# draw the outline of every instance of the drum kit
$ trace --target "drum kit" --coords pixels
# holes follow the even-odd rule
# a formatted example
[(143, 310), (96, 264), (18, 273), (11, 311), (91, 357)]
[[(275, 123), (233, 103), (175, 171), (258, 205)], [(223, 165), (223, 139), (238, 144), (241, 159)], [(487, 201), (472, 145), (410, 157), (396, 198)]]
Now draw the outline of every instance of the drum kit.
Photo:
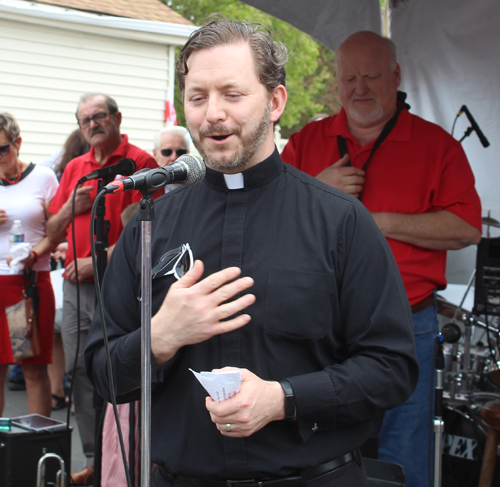
[[(443, 349), (445, 360), (443, 379), (444, 426), (442, 446), (442, 486), (447, 487), (474, 487), (478, 485), (487, 433), (487, 427), (481, 417), (481, 406), (487, 402), (500, 399), (500, 355), (499, 351), (500, 339), (500, 316), (488, 317), (488, 321), (464, 308), (464, 304), (474, 278), (474, 273), (465, 289), (465, 293), (459, 305), (452, 304), (438, 294), (437, 298), (438, 312), (441, 331), (446, 326), (460, 329), (460, 339), (455, 343), (445, 343)], [(500, 459), (498, 460), (493, 485), (500, 485)]]

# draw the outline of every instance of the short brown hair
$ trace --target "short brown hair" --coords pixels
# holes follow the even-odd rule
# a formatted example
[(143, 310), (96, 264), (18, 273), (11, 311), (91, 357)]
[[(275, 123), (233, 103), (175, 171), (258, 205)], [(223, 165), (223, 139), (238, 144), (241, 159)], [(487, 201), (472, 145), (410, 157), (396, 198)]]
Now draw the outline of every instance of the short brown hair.
[(14, 116), (6, 112), (2, 112), (4, 113), (0, 113), (0, 130), (4, 130), (8, 138), (11, 142), (20, 135), (20, 129), (18, 124)]
[(281, 85), (285, 86), (286, 77), (285, 66), (288, 59), (287, 49), (283, 44), (273, 40), (268, 29), (263, 24), (231, 21), (219, 14), (209, 16), (205, 20), (206, 24), (192, 33), (189, 39), (181, 51), (176, 68), (180, 91), (184, 93), (185, 83), (185, 77), (188, 72), (187, 62), (191, 54), (198, 51), (225, 45), (248, 43), (253, 54), (258, 75), (261, 82), (269, 93), (273, 92), (275, 88)]

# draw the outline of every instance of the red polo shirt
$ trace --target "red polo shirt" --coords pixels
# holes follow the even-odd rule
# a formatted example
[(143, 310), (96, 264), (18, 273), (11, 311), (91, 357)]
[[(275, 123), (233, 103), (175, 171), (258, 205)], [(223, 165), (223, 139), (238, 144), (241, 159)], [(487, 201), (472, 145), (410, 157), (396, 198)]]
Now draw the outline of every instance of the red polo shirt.
[[(362, 194), (362, 203), (372, 212), (390, 212), (408, 214), (416, 214), (448, 210), (482, 231), (480, 199), (475, 189), (473, 174), (460, 143), (440, 127), (408, 112), (403, 109), (394, 128), (376, 151), (365, 169), (365, 182)], [(351, 164), (362, 169), (370, 154), (374, 141), (362, 147), (349, 132), (345, 112), (343, 108), (338, 115), (308, 124), (299, 132), (291, 136), (281, 156), (284, 161), (313, 176), (317, 174), (340, 159), (337, 136), (341, 135), (345, 138)], [(415, 304), (427, 296), (436, 288), (445, 288), (446, 251), (436, 251), (393, 240), (387, 239), (396, 259), (411, 305)]]
[[(56, 214), (72, 194), (79, 179), (95, 170), (116, 164), (123, 158), (129, 158), (135, 161), (138, 170), (145, 168), (158, 168), (157, 164), (153, 157), (141, 149), (133, 145), (129, 144), (127, 135), (122, 135), (124, 139), (102, 167), (94, 158), (94, 147), (88, 153), (72, 160), (65, 169), (61, 179), (59, 188), (49, 208), (49, 213)], [(121, 214), (126, 207), (141, 200), (142, 194), (138, 191), (127, 191), (117, 194), (107, 195), (105, 203), (106, 210), (105, 219), (110, 220), (110, 228), (108, 237), (110, 247), (116, 243), (123, 229)], [(91, 253), (90, 232), (90, 224), (91, 210), (75, 217), (76, 254), (78, 258), (89, 257)], [(65, 265), (73, 261), (73, 249), (72, 226), (70, 223), (67, 232), (68, 250)], [(82, 184), (82, 186), (92, 186), (91, 196), (94, 201), (97, 194), (98, 180), (92, 180)], [(115, 179), (123, 178), (123, 176), (117, 175)], [(160, 196), (160, 192), (156, 192), (155, 197)]]

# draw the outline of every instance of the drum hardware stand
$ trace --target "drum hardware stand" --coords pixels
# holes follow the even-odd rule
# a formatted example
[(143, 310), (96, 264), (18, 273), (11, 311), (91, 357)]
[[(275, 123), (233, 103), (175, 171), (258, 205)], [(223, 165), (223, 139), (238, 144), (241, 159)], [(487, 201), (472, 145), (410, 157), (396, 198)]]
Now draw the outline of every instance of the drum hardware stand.
[(48, 459), (53, 458), (59, 461), (60, 467), (56, 475), (56, 481), (53, 485), (56, 487), (65, 487), (66, 485), (65, 463), (61, 456), (55, 453), (47, 453), (47, 449), (43, 447), (43, 455), (38, 462), (37, 475), (36, 487), (42, 487), (48, 484), (46, 480), (45, 463)]
[[(453, 344), (452, 351), (452, 357), (451, 372), (447, 373), (450, 380), (450, 401), (456, 401), (456, 384), (464, 381), (467, 387), (468, 381), (467, 373), (459, 372), (458, 367), (458, 344), (459, 336), (456, 341), (449, 341)], [(444, 326), (443, 329), (452, 325), (457, 326), (457, 320), (459, 312), (463, 310), (463, 306), (474, 281), (476, 272), (474, 269), (468, 281), (465, 292), (459, 305), (456, 309), (452, 318), (452, 322)], [(469, 326), (469, 332), (465, 334), (470, 338), (466, 339), (468, 344), (467, 361), (467, 366), (463, 365), (462, 370), (468, 370), (470, 362), (470, 342), (471, 330)], [(459, 331), (461, 330), (457, 327)]]
[(443, 412), (443, 373), (445, 364), (444, 360), (443, 347), (442, 342), (444, 341), (441, 334), (437, 334), (435, 339), (436, 339), (437, 348), (435, 362), (436, 374), (435, 403), (435, 418), (433, 422), (434, 440), (435, 438), (434, 451), (434, 487), (441, 487), (442, 453), (443, 448), (442, 443), (444, 429)]
[(443, 438), (444, 427), (443, 414), (444, 410), (443, 405), (443, 376), (445, 364), (443, 349), (443, 342), (456, 344), (460, 338), (461, 334), (460, 328), (454, 323), (449, 323), (443, 327), (440, 333), (437, 334), (435, 338), (437, 347), (435, 360), (436, 376), (435, 401), (435, 418), (433, 424), (433, 429), (435, 436), (434, 463), (434, 487), (441, 487)]
[(476, 273), (476, 270), (474, 269), (469, 279), (465, 292), (459, 305), (455, 310), (452, 320), (453, 323), (456, 323), (459, 311), (461, 311), (464, 304), (467, 296), (474, 281)]

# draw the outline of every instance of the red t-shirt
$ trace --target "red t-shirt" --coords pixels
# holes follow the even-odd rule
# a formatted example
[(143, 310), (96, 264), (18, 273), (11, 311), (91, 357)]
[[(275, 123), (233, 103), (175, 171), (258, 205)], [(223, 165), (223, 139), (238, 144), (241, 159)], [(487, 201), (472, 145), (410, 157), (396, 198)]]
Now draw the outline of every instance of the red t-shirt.
[[(123, 134), (123, 140), (113, 154), (109, 158), (103, 167), (94, 159), (94, 147), (88, 153), (72, 160), (65, 169), (61, 179), (59, 188), (49, 208), (49, 213), (56, 214), (72, 194), (79, 179), (95, 170), (116, 164), (123, 158), (129, 158), (135, 161), (137, 171), (144, 168), (158, 168), (157, 164), (153, 157), (141, 149), (128, 143), (128, 136)], [(125, 192), (105, 196), (105, 219), (110, 221), (110, 227), (108, 237), (110, 247), (116, 243), (123, 229), (121, 214), (126, 207), (141, 200), (142, 194), (138, 191), (125, 191)], [(90, 224), (91, 210), (75, 217), (75, 228), (76, 250), (77, 258), (89, 257), (91, 253), (90, 232)], [(73, 249), (72, 226), (70, 223), (66, 235), (68, 243), (68, 248), (65, 265), (73, 261)], [(80, 186), (92, 186), (91, 196), (94, 200), (97, 194), (98, 180), (92, 180), (84, 183)], [(154, 197), (159, 197), (163, 193), (158, 191)], [(124, 176), (117, 175), (116, 180)]]
[[(416, 214), (446, 210), (455, 214), (481, 231), (481, 209), (480, 200), (474, 186), (475, 180), (461, 144), (439, 126), (414, 115), (403, 109), (394, 128), (376, 151), (365, 169), (365, 182), (362, 194), (362, 202), (371, 212), (390, 212), (408, 214)], [(281, 156), (284, 161), (313, 176), (317, 174), (340, 159), (337, 136), (341, 134), (345, 139), (352, 166), (362, 168), (370, 155), (374, 141), (362, 147), (349, 132), (345, 112), (343, 108), (338, 115), (308, 124), (299, 132), (291, 136)], [(411, 304), (415, 304), (430, 294), (435, 288), (445, 288), (446, 251), (436, 251), (393, 240), (387, 239), (395, 257)]]

